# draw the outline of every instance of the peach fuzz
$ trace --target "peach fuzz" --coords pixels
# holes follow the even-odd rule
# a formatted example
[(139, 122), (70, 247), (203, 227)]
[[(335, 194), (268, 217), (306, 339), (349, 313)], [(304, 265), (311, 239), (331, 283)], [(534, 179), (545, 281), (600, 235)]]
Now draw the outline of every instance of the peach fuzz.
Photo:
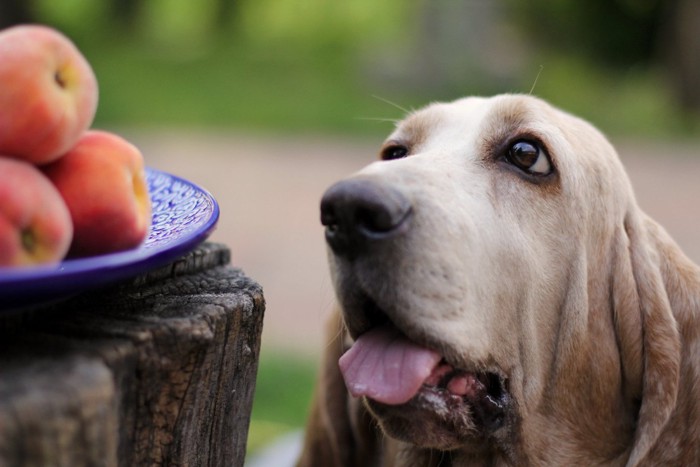
[(139, 150), (120, 136), (105, 131), (91, 130), (83, 135), (74, 147), (57, 161), (44, 167), (44, 171), (63, 197), (70, 211), (75, 231), (69, 255), (74, 256), (86, 256), (120, 251), (136, 247), (146, 238), (151, 222), (151, 207), (145, 175), (144, 160)]
[(23, 159), (35, 164), (44, 164), (54, 160), (70, 149), (81, 135), (92, 123), (96, 111), (98, 99), (98, 88), (96, 78), (90, 65), (74, 44), (64, 35), (49, 27), (37, 25), (20, 25), (0, 31), (0, 122), (0, 154)]
[(59, 193), (46, 177), (35, 167), (23, 161), (0, 157), (0, 266), (25, 266), (58, 262), (65, 256), (71, 243), (73, 228), (69, 212)]

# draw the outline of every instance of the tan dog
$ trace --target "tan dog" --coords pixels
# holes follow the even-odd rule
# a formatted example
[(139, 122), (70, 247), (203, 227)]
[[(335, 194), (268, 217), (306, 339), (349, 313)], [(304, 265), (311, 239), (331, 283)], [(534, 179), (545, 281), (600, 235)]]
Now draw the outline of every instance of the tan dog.
[(322, 202), (322, 217), (330, 250), (330, 264), (340, 310), (329, 330), (330, 337), (299, 466), (444, 466), (700, 465), (700, 270), (685, 257), (667, 234), (638, 208), (630, 184), (614, 149), (594, 127), (531, 96), (506, 95), (489, 98), (469, 98), (446, 104), (435, 104), (409, 115), (389, 137), (381, 152), (382, 159), (328, 189)]

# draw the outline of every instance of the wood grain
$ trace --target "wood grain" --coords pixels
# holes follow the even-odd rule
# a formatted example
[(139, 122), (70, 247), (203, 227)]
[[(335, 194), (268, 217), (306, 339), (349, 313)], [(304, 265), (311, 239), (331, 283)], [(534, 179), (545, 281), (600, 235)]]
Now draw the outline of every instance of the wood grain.
[(229, 250), (222, 245), (206, 243), (180, 260), (123, 284), (85, 294), (53, 307), (0, 318), (0, 466), (243, 466), (258, 359), (265, 303), (261, 287), (229, 264)]

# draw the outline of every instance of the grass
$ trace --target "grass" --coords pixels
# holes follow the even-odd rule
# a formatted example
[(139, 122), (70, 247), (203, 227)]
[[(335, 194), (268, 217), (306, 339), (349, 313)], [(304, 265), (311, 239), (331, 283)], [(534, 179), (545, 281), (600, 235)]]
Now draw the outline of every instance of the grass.
[[(283, 53), (274, 45), (234, 45), (217, 43), (210, 46), (181, 51), (176, 57), (173, 49), (122, 43), (102, 46), (94, 50), (86, 49), (86, 53), (97, 75), (101, 90), (96, 125), (122, 124), (146, 126), (167, 125), (192, 126), (232, 126), (242, 129), (266, 130), (284, 133), (314, 132), (331, 133), (386, 133), (390, 125), (377, 123), (376, 118), (399, 118), (400, 112), (388, 104), (373, 97), (370, 88), (362, 85), (363, 80), (352, 61), (352, 57), (341, 50), (293, 50)], [(405, 101), (405, 97), (399, 95), (398, 100)]]
[(607, 133), (673, 137), (698, 134), (700, 118), (681, 114), (660, 71), (641, 66), (624, 70), (603, 68), (600, 64), (582, 59), (579, 53), (559, 54), (535, 47), (518, 60), (527, 64), (504, 80), (479, 80), (473, 76), (453, 76), (428, 90), (417, 83), (412, 66), (395, 58), (415, 55), (414, 28), (419, 28), (422, 2), (360, 0), (335, 5), (323, 0), (242, 2), (227, 29), (216, 29), (216, 0), (205, 0), (195, 3), (184, 0), (154, 0), (141, 6), (139, 19), (127, 31), (116, 24), (108, 3), (85, 0), (37, 0), (35, 7), (41, 19), (69, 34), (94, 66), (101, 90), (96, 126), (120, 125), (159, 126), (216, 126), (284, 133), (386, 134), (392, 126), (377, 119), (399, 119), (404, 112), (372, 96), (377, 95), (408, 108), (419, 107), (435, 99), (453, 99), (463, 95), (513, 91), (528, 92), (539, 74), (534, 93), (593, 122)]
[(248, 440), (248, 455), (254, 453), (262, 447), (276, 438), (288, 432), (302, 428), (306, 420), (316, 375), (316, 363), (302, 358), (269, 351), (263, 350), (260, 361)]
[[(145, 46), (127, 42), (84, 48), (97, 74), (101, 89), (96, 125), (127, 124), (143, 126), (213, 126), (266, 131), (284, 134), (314, 133), (380, 135), (388, 133), (393, 125), (388, 120), (401, 118), (405, 113), (382, 99), (393, 101), (405, 108), (419, 107), (436, 97), (372, 82), (363, 73), (358, 55), (339, 46), (285, 48), (280, 44), (214, 42), (207, 46), (177, 49), (155, 45)], [(601, 71), (592, 64), (557, 56), (546, 56), (536, 62), (544, 64), (534, 93), (569, 111), (590, 120), (606, 133), (652, 137), (681, 137), (696, 134), (699, 126), (697, 117), (687, 118), (679, 112), (659, 74), (642, 69), (616, 73)], [(480, 94), (479, 89), (465, 88), (460, 94)], [(532, 83), (524, 83), (515, 90), (527, 92)], [(524, 73), (529, 81), (538, 73)]]
[(664, 81), (662, 71), (654, 69), (634, 68), (623, 71), (604, 70), (591, 63), (569, 57), (550, 55), (542, 58), (541, 74), (535, 86), (535, 94), (547, 99), (566, 110), (590, 121), (607, 133), (622, 135), (638, 135), (644, 137), (683, 137), (695, 135), (700, 128), (700, 116), (685, 115), (679, 109)]

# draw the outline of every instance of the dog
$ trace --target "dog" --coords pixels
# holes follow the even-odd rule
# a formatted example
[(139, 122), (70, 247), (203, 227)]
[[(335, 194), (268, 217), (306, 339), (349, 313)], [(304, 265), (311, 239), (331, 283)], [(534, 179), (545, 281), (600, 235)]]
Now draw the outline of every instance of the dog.
[(329, 336), (298, 466), (309, 466), (619, 466), (700, 465), (700, 269), (684, 255), (665, 231), (638, 208), (629, 179), (612, 145), (590, 124), (529, 95), (501, 95), (488, 98), (474, 97), (430, 105), (407, 116), (383, 144), (379, 160), (327, 189), (320, 204), (338, 310), (329, 323)]

